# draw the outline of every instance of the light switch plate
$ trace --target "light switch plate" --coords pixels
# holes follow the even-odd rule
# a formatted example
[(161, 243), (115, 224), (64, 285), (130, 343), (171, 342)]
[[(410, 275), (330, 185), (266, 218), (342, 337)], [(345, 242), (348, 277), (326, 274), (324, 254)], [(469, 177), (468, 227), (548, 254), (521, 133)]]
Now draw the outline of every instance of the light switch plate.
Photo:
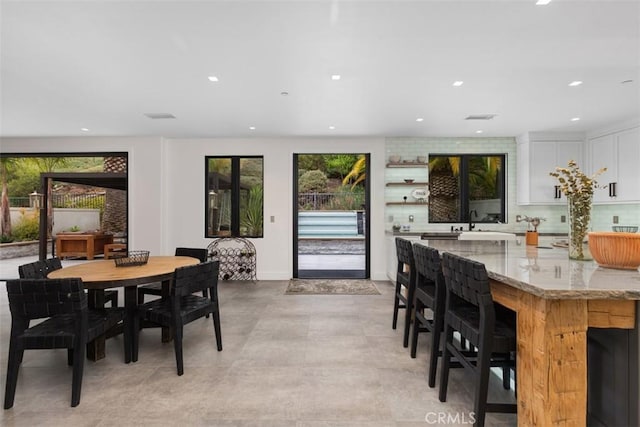
[(561, 223), (566, 223), (566, 215), (561, 215), (561, 218), (560, 219)]
[(619, 222), (619, 216), (615, 215), (613, 217), (613, 224), (618, 224)]

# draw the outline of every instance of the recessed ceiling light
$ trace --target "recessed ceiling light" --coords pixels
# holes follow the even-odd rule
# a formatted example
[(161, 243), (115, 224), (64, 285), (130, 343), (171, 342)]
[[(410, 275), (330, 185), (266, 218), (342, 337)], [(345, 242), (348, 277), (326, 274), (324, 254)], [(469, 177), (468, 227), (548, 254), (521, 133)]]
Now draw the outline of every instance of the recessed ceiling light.
[(146, 116), (151, 119), (174, 119), (176, 118), (173, 114), (169, 113), (145, 113), (145, 117)]
[(483, 130), (477, 130), (476, 133), (479, 134), (483, 133)]
[(423, 122), (424, 120), (424, 118), (418, 117), (420, 118), (416, 118), (416, 122)]
[(550, 3), (552, 1), (550, 0), (537, 0), (536, 5), (546, 5)]
[(580, 121), (580, 117), (574, 117), (570, 119), (572, 120), (570, 121)]
[(329, 126), (330, 131), (331, 130), (334, 130), (335, 128), (335, 126)]
[(335, 81), (339, 80), (341, 79), (341, 75), (337, 74), (333, 74), (332, 76), (331, 74), (331, 79)]
[(584, 84), (583, 83), (582, 81), (571, 81), (573, 82), (569, 83), (569, 86), (574, 87)]
[(284, 91), (283, 91), (279, 94), (282, 96), (288, 96), (289, 94), (288, 92)]
[(454, 87), (459, 87), (463, 85), (465, 83), (462, 81), (455, 81), (453, 84)]
[(90, 131), (89, 130), (88, 128), (83, 128), (85, 127), (81, 128), (81, 131), (86, 132)]
[(217, 76), (211, 75), (209, 77), (208, 75), (208, 80), (212, 82), (218, 82), (219, 80)]
[(255, 130), (256, 129), (255, 126), (251, 126), (250, 125), (249, 130)]

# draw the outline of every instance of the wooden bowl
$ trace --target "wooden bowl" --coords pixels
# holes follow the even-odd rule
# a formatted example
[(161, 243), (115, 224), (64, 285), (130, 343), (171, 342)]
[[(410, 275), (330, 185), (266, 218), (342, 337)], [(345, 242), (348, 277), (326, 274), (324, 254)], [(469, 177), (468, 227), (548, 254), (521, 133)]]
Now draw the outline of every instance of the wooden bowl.
[(594, 259), (600, 266), (609, 268), (634, 270), (640, 266), (640, 234), (635, 233), (615, 232), (589, 232), (589, 249)]

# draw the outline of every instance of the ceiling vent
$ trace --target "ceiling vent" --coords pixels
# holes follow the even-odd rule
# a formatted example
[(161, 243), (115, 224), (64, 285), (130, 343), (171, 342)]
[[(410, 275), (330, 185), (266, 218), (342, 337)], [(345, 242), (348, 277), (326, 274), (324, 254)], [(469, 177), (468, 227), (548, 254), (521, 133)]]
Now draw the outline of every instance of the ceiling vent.
[(489, 120), (493, 119), (496, 115), (497, 114), (481, 114), (477, 115), (470, 115), (465, 118), (465, 120)]
[(151, 119), (174, 119), (177, 118), (173, 115), (169, 113), (145, 113), (145, 117), (146, 116)]

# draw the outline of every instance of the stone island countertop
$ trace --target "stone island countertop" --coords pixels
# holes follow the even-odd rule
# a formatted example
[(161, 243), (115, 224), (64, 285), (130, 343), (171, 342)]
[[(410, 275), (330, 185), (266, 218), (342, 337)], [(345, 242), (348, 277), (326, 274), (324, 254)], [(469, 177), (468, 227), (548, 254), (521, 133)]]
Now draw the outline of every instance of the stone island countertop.
[(431, 246), (442, 252), (449, 252), (484, 263), (490, 278), (545, 299), (613, 299), (640, 300), (640, 270), (620, 270), (601, 267), (594, 261), (569, 261), (567, 248), (558, 248), (541, 242), (540, 246), (529, 246), (512, 241), (471, 241), (449, 240), (420, 240), (415, 243)]

